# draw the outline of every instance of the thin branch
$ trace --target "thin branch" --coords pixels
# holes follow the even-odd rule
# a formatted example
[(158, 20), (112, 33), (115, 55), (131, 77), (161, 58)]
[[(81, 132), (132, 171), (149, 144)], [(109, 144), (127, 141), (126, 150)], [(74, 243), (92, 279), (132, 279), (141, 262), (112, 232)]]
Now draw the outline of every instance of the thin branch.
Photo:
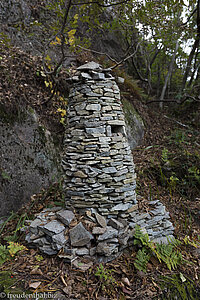
[(117, 64), (117, 61), (108, 54), (103, 52), (101, 52), (87, 48), (84, 47), (79, 45), (77, 45), (75, 46), (86, 51), (95, 53), (101, 55), (105, 55), (106, 56), (112, 61)]
[(191, 99), (196, 102), (200, 102), (200, 99), (198, 99), (194, 97), (189, 95), (185, 95), (185, 96), (182, 101), (181, 101), (174, 99), (170, 99), (156, 100), (158, 99), (146, 102), (146, 104), (148, 104), (160, 102), (173, 102), (181, 105), (182, 104), (188, 99)]
[(118, 5), (129, 2), (131, 0), (123, 0), (125, 1), (121, 1), (116, 3), (107, 4), (109, 5), (99, 3), (98, 1), (86, 2), (76, 3), (72, 3), (73, 6), (75, 6), (87, 4), (96, 4), (101, 7), (109, 7)]
[(194, 15), (197, 10), (197, 9), (196, 7), (188, 18), (186, 22), (182, 24), (182, 26), (186, 25), (189, 21), (193, 15)]
[(139, 42), (136, 47), (136, 51), (135, 49), (134, 53), (131, 54), (123, 59), (119, 62), (118, 62), (113, 66), (110, 68), (111, 70), (117, 67), (125, 62), (129, 59), (133, 57), (137, 52), (139, 46), (141, 42)]
[[(47, 49), (46, 50), (43, 56), (43, 66), (46, 74), (50, 75), (54, 75), (62, 64), (66, 57), (69, 57), (64, 54), (64, 47), (65, 39), (64, 32), (66, 25), (69, 12), (71, 6), (72, 0), (66, 0), (65, 5), (65, 12), (61, 29), (58, 33), (49, 40), (46, 46)], [(45, 64), (44, 60), (50, 44), (58, 35), (61, 35), (61, 51), (62, 55), (60, 59), (60, 60), (56, 66), (53, 71), (48, 71)]]

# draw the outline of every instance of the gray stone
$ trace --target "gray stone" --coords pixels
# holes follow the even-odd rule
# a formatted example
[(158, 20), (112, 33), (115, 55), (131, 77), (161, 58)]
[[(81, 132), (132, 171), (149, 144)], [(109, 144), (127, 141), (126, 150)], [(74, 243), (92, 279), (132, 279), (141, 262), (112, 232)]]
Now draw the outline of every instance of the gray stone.
[(82, 72), (81, 75), (82, 78), (85, 79), (92, 79), (92, 78), (88, 73)]
[(97, 235), (99, 235), (105, 233), (106, 229), (106, 227), (93, 227), (92, 232), (92, 234)]
[(86, 106), (86, 110), (99, 111), (101, 110), (101, 105), (99, 104), (89, 104)]
[(58, 234), (52, 236), (52, 240), (53, 242), (62, 246), (64, 246), (67, 242), (67, 240), (64, 234), (64, 232), (62, 232)]
[(118, 170), (114, 167), (105, 167), (107, 168), (102, 168), (102, 171), (109, 174), (116, 173), (117, 171)]
[(89, 249), (85, 247), (83, 247), (76, 250), (76, 255), (82, 256), (85, 255), (89, 255)]
[(96, 252), (96, 247), (92, 247), (94, 248), (90, 248), (89, 252), (90, 250), (90, 256), (94, 256)]
[(72, 246), (76, 246), (80, 247), (85, 245), (89, 243), (92, 238), (93, 240), (93, 235), (87, 231), (81, 222), (69, 231), (71, 243)]
[(108, 223), (108, 225), (109, 225), (116, 229), (120, 229), (124, 228), (124, 225), (122, 223), (115, 219), (111, 218)]
[(154, 201), (149, 201), (150, 206), (151, 205), (154, 205), (160, 202), (159, 200), (152, 200)]
[(36, 246), (50, 245), (50, 244), (52, 241), (51, 240), (49, 241), (44, 237), (39, 238), (35, 239), (33, 239), (33, 241), (31, 236), (32, 243), (38, 245)]
[(118, 235), (118, 230), (117, 230), (110, 226), (107, 226), (107, 228), (104, 234), (99, 236), (98, 239), (98, 241), (102, 241), (107, 239), (111, 239), (117, 237)]
[(92, 78), (95, 80), (105, 80), (105, 74), (104, 73), (100, 73), (92, 72)]
[(125, 211), (129, 209), (131, 206), (132, 208), (132, 204), (131, 203), (128, 203), (124, 204), (119, 204), (115, 206), (111, 209), (112, 213), (114, 211)]
[(97, 70), (101, 69), (101, 68), (100, 64), (97, 63), (93, 61), (88, 63), (87, 63), (78, 67), (77, 69), (78, 71), (87, 70)]
[(168, 235), (170, 236), (156, 238), (152, 240), (152, 242), (160, 244), (169, 244), (169, 242), (172, 243), (173, 243), (173, 242), (175, 239), (173, 235)]
[(86, 133), (91, 134), (101, 134), (105, 133), (105, 128), (103, 127), (98, 127), (94, 128), (86, 128)]
[(166, 211), (165, 208), (165, 206), (161, 205), (160, 207), (154, 210), (151, 210), (151, 213), (154, 215), (164, 215)]
[[(29, 228), (30, 228), (31, 233), (37, 234), (38, 232), (38, 226), (42, 225), (45, 223), (40, 220), (42, 219), (37, 219), (36, 217), (36, 219), (32, 221)], [(47, 221), (46, 222), (47, 224)]]
[(52, 249), (52, 247), (47, 245), (43, 245), (42, 247), (39, 247), (39, 250), (44, 253), (48, 255), (53, 255), (57, 254), (58, 251)]
[(54, 221), (50, 221), (50, 222), (43, 226), (39, 226), (40, 230), (46, 233), (47, 235), (52, 236), (56, 234), (58, 234), (63, 231), (65, 230), (65, 226), (56, 220), (52, 220)]
[(56, 215), (62, 223), (68, 226), (69, 226), (71, 222), (75, 217), (74, 213), (72, 211), (68, 210), (62, 210), (58, 212), (57, 211)]
[(96, 253), (107, 256), (109, 256), (116, 252), (117, 248), (117, 245), (113, 244), (108, 244), (104, 242), (98, 244), (96, 249)]
[(103, 227), (103, 228), (107, 226), (107, 223), (105, 218), (99, 214), (97, 213), (95, 213), (95, 216), (97, 221), (99, 225)]

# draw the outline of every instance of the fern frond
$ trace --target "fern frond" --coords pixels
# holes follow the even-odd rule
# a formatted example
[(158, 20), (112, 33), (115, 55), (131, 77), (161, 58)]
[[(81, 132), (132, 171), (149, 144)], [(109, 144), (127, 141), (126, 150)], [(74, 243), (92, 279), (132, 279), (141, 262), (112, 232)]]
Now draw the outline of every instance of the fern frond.
[(136, 268), (137, 269), (140, 271), (146, 272), (147, 262), (148, 264), (151, 255), (148, 252), (144, 247), (142, 250), (139, 250), (136, 256), (136, 261), (135, 259), (134, 265)]

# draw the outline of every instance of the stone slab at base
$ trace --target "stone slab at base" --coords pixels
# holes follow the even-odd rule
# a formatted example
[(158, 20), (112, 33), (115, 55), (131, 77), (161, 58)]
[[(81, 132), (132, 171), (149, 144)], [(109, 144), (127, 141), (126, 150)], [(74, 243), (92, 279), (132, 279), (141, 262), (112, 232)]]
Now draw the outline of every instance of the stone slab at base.
[[(89, 210), (84, 215), (79, 215), (74, 212), (61, 208), (57, 208), (60, 210), (50, 209), (46, 209), (39, 213), (36, 219), (31, 222), (27, 227), (28, 233), (26, 236), (26, 240), (29, 246), (38, 248), (43, 253), (49, 255), (56, 255), (66, 261), (71, 263), (79, 258), (88, 258), (93, 261), (102, 262), (107, 262), (113, 260), (123, 253), (123, 250), (133, 245), (135, 224), (139, 225), (144, 233), (148, 233), (150, 240), (157, 243), (167, 243), (174, 240), (174, 228), (169, 218), (169, 213), (165, 211), (165, 206), (158, 200), (149, 203), (150, 209), (148, 213), (139, 211), (138, 209), (130, 210), (124, 211), (127, 219), (114, 216), (113, 218), (102, 216), (93, 209)], [(66, 216), (68, 223), (63, 219), (59, 216)]]

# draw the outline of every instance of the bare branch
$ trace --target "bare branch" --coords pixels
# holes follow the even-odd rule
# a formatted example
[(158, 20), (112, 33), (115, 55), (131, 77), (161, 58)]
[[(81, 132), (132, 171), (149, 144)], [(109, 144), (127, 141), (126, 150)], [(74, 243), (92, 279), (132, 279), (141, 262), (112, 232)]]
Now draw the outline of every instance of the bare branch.
[[(64, 54), (64, 47), (65, 39), (64, 32), (67, 22), (67, 20), (70, 8), (72, 4), (72, 0), (66, 0), (65, 5), (65, 12), (61, 29), (58, 33), (49, 40), (46, 46), (46, 48), (45, 52), (43, 56), (43, 66), (46, 74), (51, 75), (55, 75), (57, 71), (62, 64), (66, 57), (69, 57)], [(46, 67), (45, 62), (44, 60), (50, 44), (59, 34), (61, 37), (61, 53), (62, 55), (59, 62), (57, 64), (53, 71), (48, 71)]]
[(200, 99), (198, 98), (196, 98), (190, 95), (185, 95), (182, 100), (182, 101), (175, 99), (170, 99), (156, 100), (158, 99), (146, 102), (146, 104), (156, 103), (165, 102), (173, 102), (181, 105), (182, 104), (188, 99), (191, 99), (196, 102), (200, 102)]
[(134, 52), (134, 53), (131, 54), (123, 59), (119, 62), (118, 62), (113, 66), (110, 68), (111, 70), (117, 67), (125, 62), (129, 59), (133, 57), (137, 52), (139, 46), (141, 42), (141, 41), (137, 44), (136, 49)]
[(189, 21), (193, 15), (194, 15), (197, 10), (197, 9), (196, 7), (188, 18), (186, 22), (183, 23), (182, 26), (186, 25)]
[(109, 5), (99, 3), (98, 1), (86, 2), (76, 3), (72, 3), (73, 6), (75, 6), (87, 4), (96, 4), (101, 7), (109, 7), (118, 5), (129, 2), (131, 0), (124, 0), (119, 2), (108, 4)]
[(79, 45), (75, 46), (86, 51), (95, 53), (100, 55), (104, 55), (108, 57), (108, 59), (109, 59), (115, 63), (117, 63), (117, 61), (109, 55), (107, 53), (101, 52), (87, 48), (86, 48), (82, 46)]

